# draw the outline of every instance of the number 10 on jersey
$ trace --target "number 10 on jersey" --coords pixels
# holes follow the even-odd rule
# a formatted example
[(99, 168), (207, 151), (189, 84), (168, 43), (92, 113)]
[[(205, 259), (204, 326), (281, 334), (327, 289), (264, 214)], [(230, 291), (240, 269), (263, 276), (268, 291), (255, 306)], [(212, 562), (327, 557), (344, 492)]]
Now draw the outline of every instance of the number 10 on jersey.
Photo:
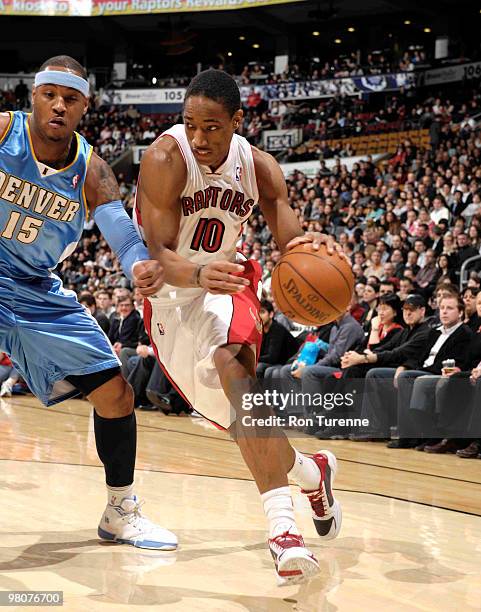
[(191, 250), (199, 251), (201, 247), (202, 250), (208, 253), (212, 253), (217, 252), (220, 248), (225, 230), (225, 226), (223, 222), (216, 218), (210, 218), (202, 217), (197, 224), (191, 244)]

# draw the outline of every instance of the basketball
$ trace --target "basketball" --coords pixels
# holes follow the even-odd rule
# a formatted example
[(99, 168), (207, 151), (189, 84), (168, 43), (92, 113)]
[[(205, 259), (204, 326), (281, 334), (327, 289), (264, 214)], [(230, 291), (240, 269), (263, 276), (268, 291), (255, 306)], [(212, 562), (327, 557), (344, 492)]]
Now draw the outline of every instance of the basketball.
[(318, 251), (313, 249), (311, 243), (298, 245), (284, 254), (274, 269), (272, 275), (272, 293), (278, 308), (289, 318), (304, 325), (315, 326), (327, 324), (341, 316), (346, 310), (351, 300), (354, 284), (354, 277), (348, 262), (341, 258), (337, 252), (329, 256), (325, 245), (321, 245)]

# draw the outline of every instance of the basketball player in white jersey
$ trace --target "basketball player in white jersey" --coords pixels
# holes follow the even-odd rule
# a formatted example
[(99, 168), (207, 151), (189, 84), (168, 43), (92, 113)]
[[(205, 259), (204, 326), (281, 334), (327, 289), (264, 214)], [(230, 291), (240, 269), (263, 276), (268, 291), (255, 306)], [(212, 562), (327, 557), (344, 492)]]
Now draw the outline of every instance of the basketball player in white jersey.
[[(338, 247), (330, 237), (317, 233), (304, 234), (288, 201), (286, 184), (281, 169), (273, 157), (253, 147), (235, 132), (243, 116), (238, 88), (234, 80), (222, 71), (208, 70), (197, 75), (187, 89), (184, 104), (184, 125), (177, 125), (167, 131), (148, 148), (142, 160), (135, 216), (146, 240), (151, 256), (159, 260), (164, 268), (165, 284), (157, 294), (145, 301), (144, 319), (159, 361), (166, 374), (195, 409), (208, 419), (232, 433), (259, 489), (269, 524), (269, 544), (280, 584), (290, 584), (304, 581), (318, 572), (319, 567), (314, 555), (306, 548), (296, 525), (288, 482), (288, 476), (303, 488), (310, 500), (317, 533), (326, 540), (338, 535), (342, 512), (331, 491), (336, 469), (335, 456), (322, 450), (311, 459), (294, 450), (281, 430), (272, 435), (255, 436), (242, 423), (243, 412), (237, 392), (247, 379), (255, 389), (256, 360), (261, 341), (261, 323), (258, 316), (261, 270), (256, 261), (236, 263), (236, 245), (245, 222), (258, 202), (282, 253), (302, 242), (311, 242), (316, 249), (325, 242), (330, 253)], [(257, 412), (265, 416), (269, 409), (264, 407)]]

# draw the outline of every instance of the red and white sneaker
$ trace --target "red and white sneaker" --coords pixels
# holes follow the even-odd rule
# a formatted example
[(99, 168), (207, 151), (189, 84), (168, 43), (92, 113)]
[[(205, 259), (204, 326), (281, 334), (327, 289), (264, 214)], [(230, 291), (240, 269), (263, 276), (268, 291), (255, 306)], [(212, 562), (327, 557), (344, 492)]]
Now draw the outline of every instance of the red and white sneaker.
[(316, 530), (319, 536), (326, 540), (334, 539), (339, 533), (342, 521), (342, 512), (340, 504), (334, 497), (332, 489), (337, 470), (337, 460), (332, 452), (325, 450), (321, 450), (312, 457), (320, 469), (321, 477), (319, 488), (313, 491), (308, 491), (302, 490), (302, 493), (306, 494), (310, 502), (312, 509), (312, 516)]
[(306, 581), (319, 572), (319, 565), (315, 557), (305, 546), (303, 539), (301, 535), (292, 534), (287, 531), (275, 537), (268, 540), (269, 547), (274, 560), (279, 586), (297, 584)]

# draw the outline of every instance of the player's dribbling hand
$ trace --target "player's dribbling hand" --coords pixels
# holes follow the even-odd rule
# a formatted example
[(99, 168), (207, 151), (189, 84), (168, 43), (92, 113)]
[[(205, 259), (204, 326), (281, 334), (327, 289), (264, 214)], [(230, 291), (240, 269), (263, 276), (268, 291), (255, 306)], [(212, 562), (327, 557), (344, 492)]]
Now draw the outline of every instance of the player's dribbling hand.
[(232, 295), (243, 291), (250, 284), (248, 279), (238, 276), (244, 272), (244, 266), (226, 261), (219, 261), (210, 263), (202, 267), (199, 276), (199, 285), (213, 294), (223, 294)]
[(154, 260), (137, 261), (132, 267), (133, 280), (141, 295), (147, 297), (156, 294), (162, 286), (164, 281), (164, 270), (158, 261)]
[(322, 243), (326, 245), (327, 252), (330, 256), (335, 252), (344, 259), (351, 265), (350, 261), (346, 256), (340, 244), (336, 242), (332, 236), (318, 232), (307, 232), (302, 236), (296, 237), (289, 242), (286, 247), (287, 251), (301, 244), (311, 243), (314, 250), (318, 250)]

